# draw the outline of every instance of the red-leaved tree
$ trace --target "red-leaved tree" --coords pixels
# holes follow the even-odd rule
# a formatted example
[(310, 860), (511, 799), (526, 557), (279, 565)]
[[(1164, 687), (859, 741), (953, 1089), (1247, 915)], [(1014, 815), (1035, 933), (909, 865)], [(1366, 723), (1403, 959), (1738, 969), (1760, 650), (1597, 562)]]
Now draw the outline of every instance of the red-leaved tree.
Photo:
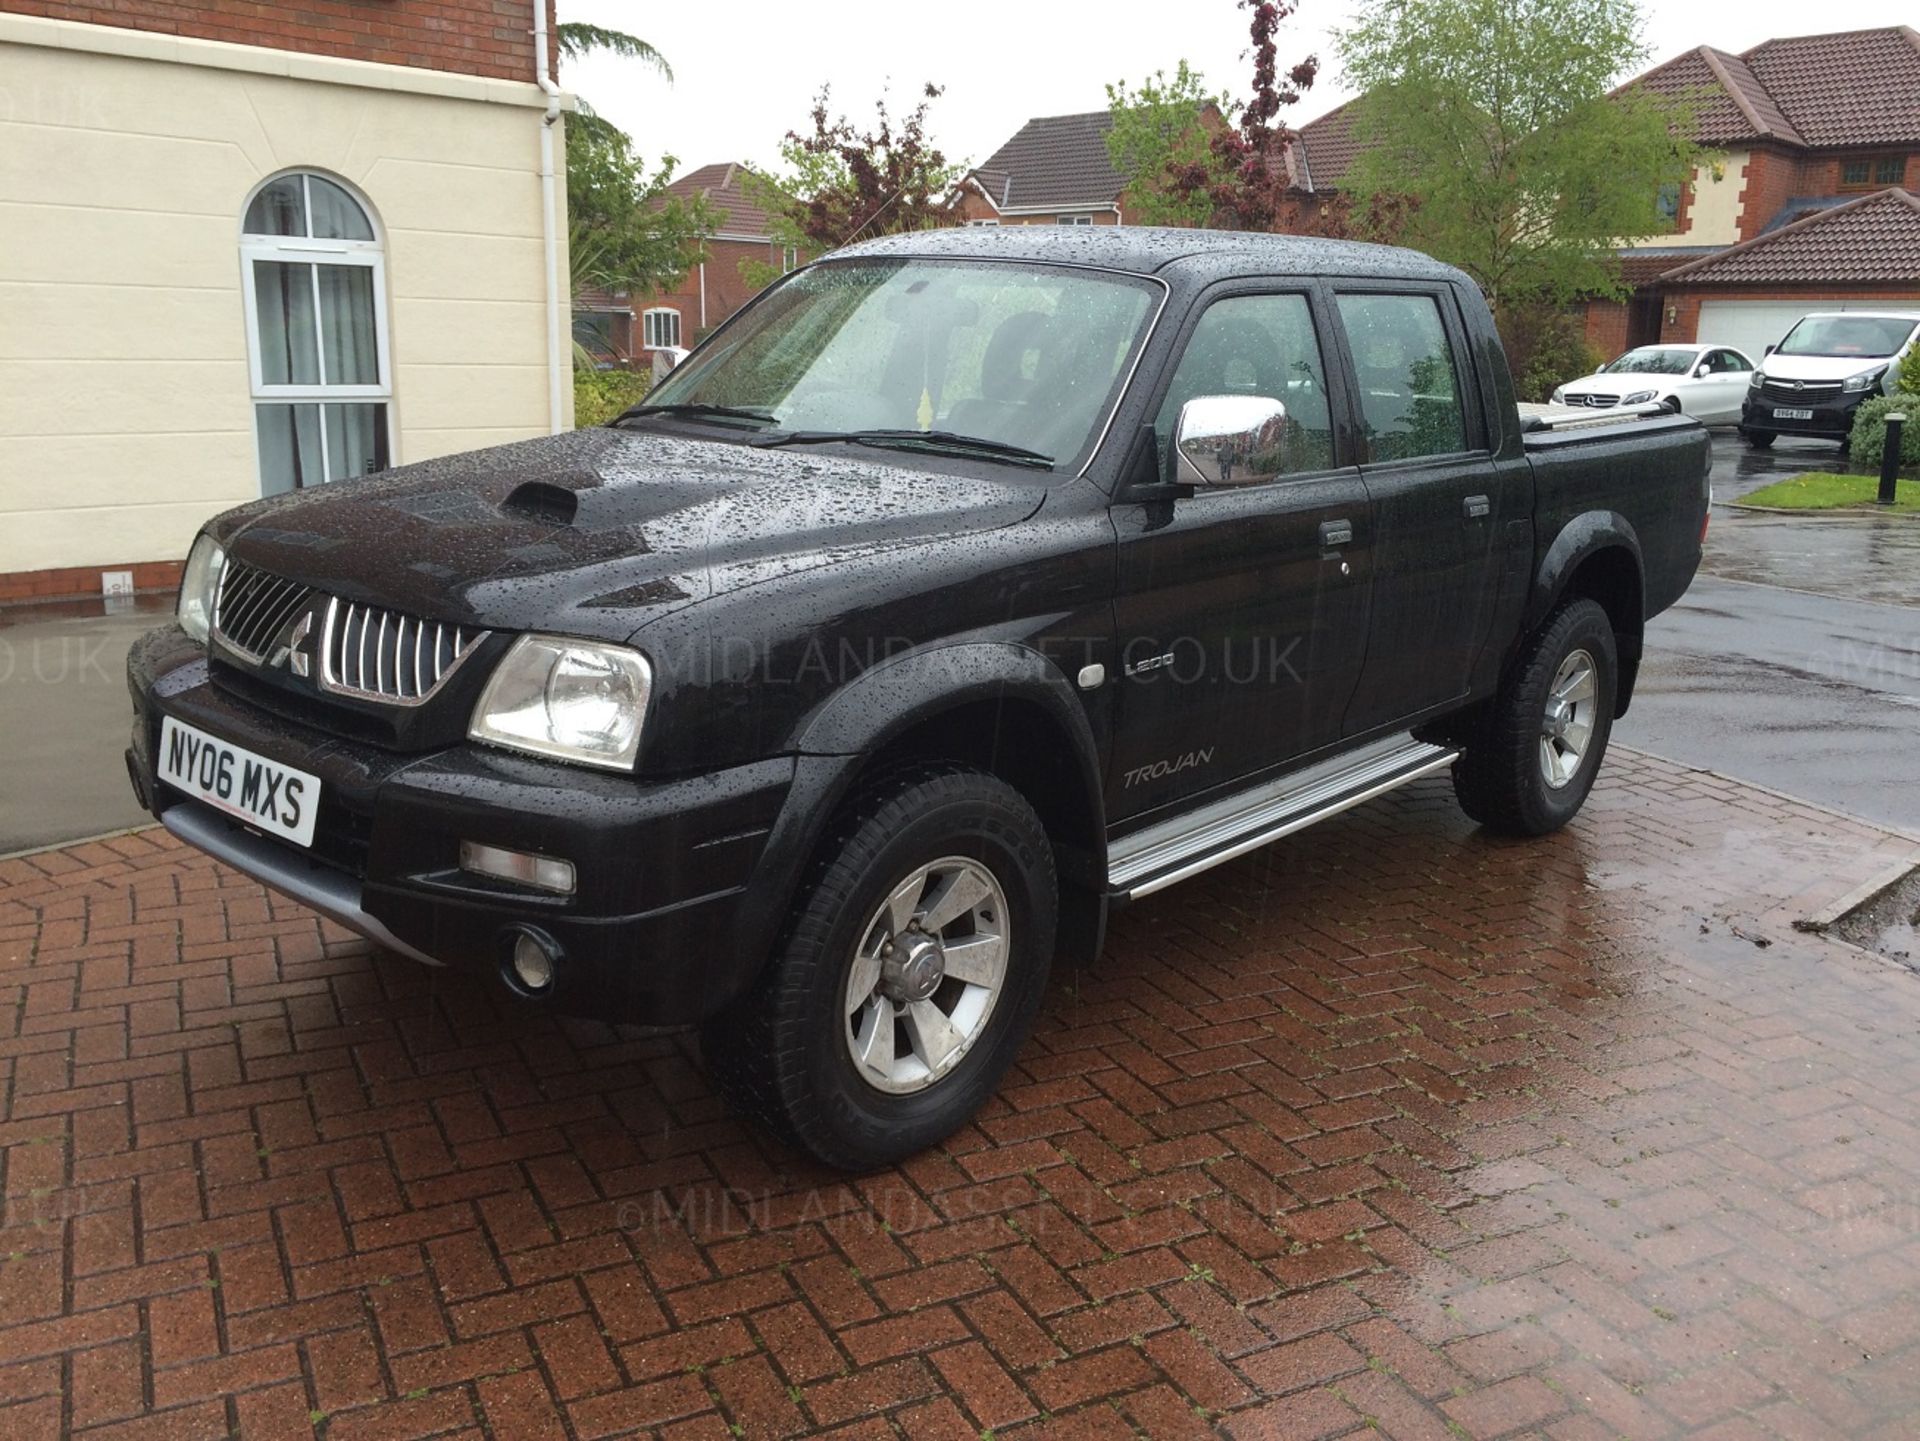
[(927, 83), (916, 108), (896, 120), (883, 97), (876, 102), (874, 121), (865, 129), (831, 112), (829, 89), (823, 88), (814, 101), (809, 130), (789, 132), (780, 149), (786, 174), (762, 182), (759, 195), (780, 239), (814, 256), (874, 235), (935, 228), (958, 223), (959, 207), (954, 188), (960, 173), (928, 135), (928, 107), (943, 91)]
[(1320, 70), (1317, 56), (1309, 55), (1280, 75), (1277, 36), (1280, 25), (1298, 10), (1298, 0), (1235, 0), (1239, 7), (1251, 12), (1250, 34), (1253, 69), (1251, 94), (1232, 123), (1213, 130), (1205, 157), (1170, 164), (1167, 189), (1181, 198), (1204, 196), (1210, 206), (1213, 227), (1257, 231), (1296, 231), (1307, 227), (1313, 217), (1300, 196), (1290, 191), (1287, 155), (1295, 134), (1281, 119), (1281, 110), (1296, 104), (1314, 83)]

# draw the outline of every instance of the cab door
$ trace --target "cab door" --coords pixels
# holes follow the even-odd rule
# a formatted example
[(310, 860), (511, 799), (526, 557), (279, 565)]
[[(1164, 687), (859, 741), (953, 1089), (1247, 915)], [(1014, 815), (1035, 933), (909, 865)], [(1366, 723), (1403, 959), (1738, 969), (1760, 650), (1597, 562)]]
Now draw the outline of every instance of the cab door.
[(1527, 517), (1526, 469), (1495, 464), (1483, 401), (1451, 290), (1447, 285), (1334, 285), (1333, 307), (1340, 344), (1350, 370), (1360, 431), (1359, 470), (1373, 511), (1373, 594), (1362, 670), (1342, 728), (1348, 737), (1379, 731), (1465, 697), (1476, 661), (1488, 639), (1500, 575), (1500, 545), (1509, 522)]
[(1342, 716), (1359, 674), (1365, 638), (1371, 519), (1366, 488), (1345, 455), (1337, 417), (1346, 413), (1327, 359), (1325, 308), (1317, 287), (1239, 284), (1216, 291), (1191, 320), (1159, 400), (1154, 427), (1162, 476), (1173, 479), (1171, 441), (1184, 402), (1208, 395), (1262, 396), (1280, 401), (1287, 413), (1282, 441), (1259, 467), (1230, 484), (1203, 485), (1180, 499), (1114, 505), (1118, 543), (1116, 716), (1108, 789), (1108, 815), (1118, 821), (1285, 763), (1338, 741)]

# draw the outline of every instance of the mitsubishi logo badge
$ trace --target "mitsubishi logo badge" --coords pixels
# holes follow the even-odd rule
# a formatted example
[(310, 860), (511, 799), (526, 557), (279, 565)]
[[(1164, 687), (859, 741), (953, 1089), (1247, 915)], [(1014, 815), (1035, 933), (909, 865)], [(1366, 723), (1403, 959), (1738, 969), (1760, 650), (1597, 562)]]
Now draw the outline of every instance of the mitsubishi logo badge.
[(313, 615), (310, 609), (301, 615), (293, 625), (286, 641), (275, 650), (268, 663), (270, 667), (289, 666), (295, 676), (305, 678), (309, 676), (311, 668), (311, 656), (304, 650), (313, 626)]

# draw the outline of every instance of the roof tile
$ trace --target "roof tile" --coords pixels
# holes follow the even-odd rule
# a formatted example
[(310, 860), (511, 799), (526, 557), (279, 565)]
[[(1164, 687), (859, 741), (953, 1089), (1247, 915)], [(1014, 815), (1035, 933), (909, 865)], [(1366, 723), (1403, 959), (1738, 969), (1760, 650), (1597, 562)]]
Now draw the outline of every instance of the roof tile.
[(707, 164), (677, 178), (667, 186), (668, 192), (685, 199), (704, 194), (719, 213), (717, 233), (771, 240), (768, 217), (764, 211), (748, 199), (742, 183), (749, 170), (745, 165), (731, 162)]
[(1113, 205), (1125, 186), (1125, 178), (1113, 167), (1105, 141), (1111, 126), (1111, 113), (1105, 110), (1078, 114), (1033, 118), (973, 173), (999, 208), (1052, 209)]
[(1890, 188), (1825, 211), (1703, 259), (1669, 271), (1661, 278), (1669, 285), (1721, 285), (1905, 284), (1920, 291), (1920, 199), (1902, 189)]

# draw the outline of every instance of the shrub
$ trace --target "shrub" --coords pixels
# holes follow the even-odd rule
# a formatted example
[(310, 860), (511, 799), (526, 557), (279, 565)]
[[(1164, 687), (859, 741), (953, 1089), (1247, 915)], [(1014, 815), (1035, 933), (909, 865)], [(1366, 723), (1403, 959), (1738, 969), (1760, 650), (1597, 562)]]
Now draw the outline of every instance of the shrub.
[(1895, 391), (1909, 395), (1920, 395), (1920, 343), (1916, 343), (1909, 349), (1896, 374)]
[(1594, 372), (1608, 359), (1586, 341), (1582, 316), (1567, 311), (1540, 309), (1503, 315), (1500, 326), (1520, 401), (1547, 402), (1558, 386)]
[(1856, 413), (1850, 443), (1850, 457), (1855, 466), (1877, 473), (1883, 461), (1886, 436), (1886, 415), (1897, 410), (1908, 417), (1902, 431), (1900, 463), (1903, 467), (1920, 466), (1920, 391), (1873, 398), (1861, 405)]
[(575, 428), (587, 428), (604, 424), (644, 398), (651, 384), (651, 373), (647, 370), (593, 370), (576, 368), (574, 372)]

